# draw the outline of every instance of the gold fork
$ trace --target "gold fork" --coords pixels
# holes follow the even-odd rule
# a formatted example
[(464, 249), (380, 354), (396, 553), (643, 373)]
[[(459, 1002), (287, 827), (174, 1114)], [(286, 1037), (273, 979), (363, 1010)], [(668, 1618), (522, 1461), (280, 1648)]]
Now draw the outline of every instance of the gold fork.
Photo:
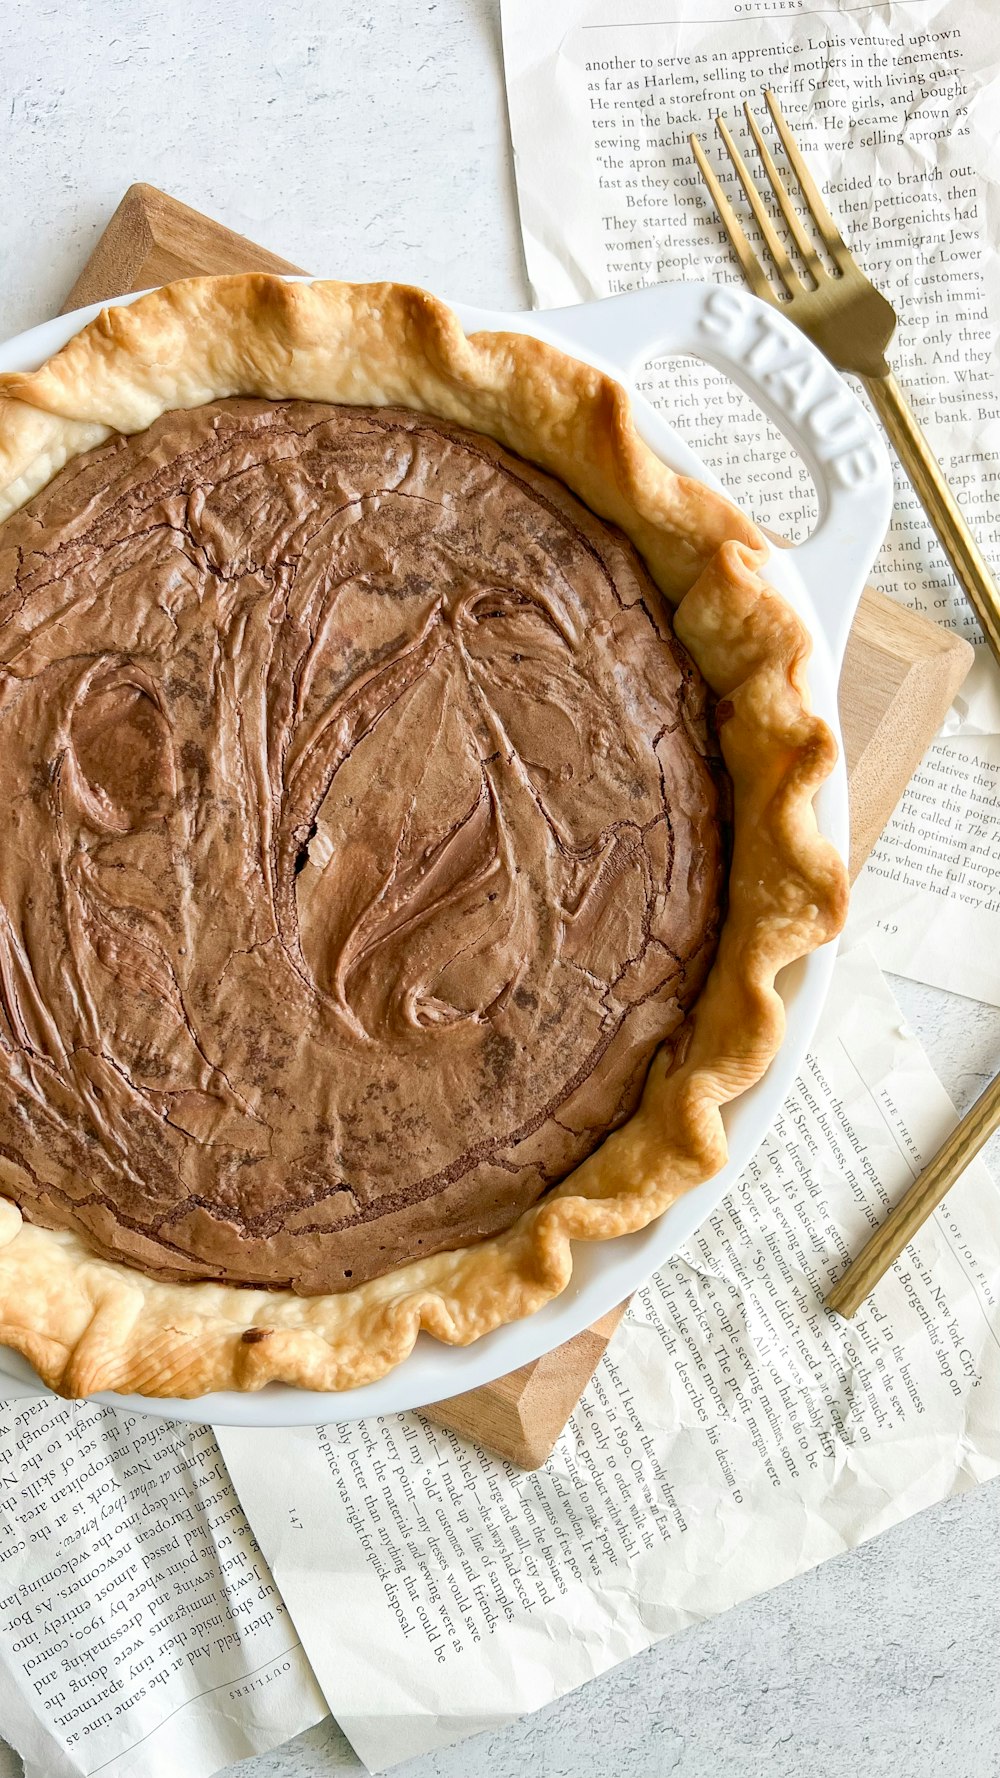
[(749, 104), (744, 105), (746, 120), (782, 217), (813, 285), (804, 283), (773, 223), (743, 157), (722, 117), (715, 122), (786, 295), (780, 297), (754, 250), (697, 137), (690, 136), (691, 147), (729, 239), (753, 293), (789, 316), (838, 369), (861, 378), (931, 523), (977, 617), (995, 658), (1000, 664), (1000, 593), (990, 570), (972, 536), (925, 437), (884, 357), (897, 325), (894, 309), (859, 268), (829, 213), (772, 91), (765, 91), (765, 100), (815, 229), (835, 268), (831, 273), (797, 210)]

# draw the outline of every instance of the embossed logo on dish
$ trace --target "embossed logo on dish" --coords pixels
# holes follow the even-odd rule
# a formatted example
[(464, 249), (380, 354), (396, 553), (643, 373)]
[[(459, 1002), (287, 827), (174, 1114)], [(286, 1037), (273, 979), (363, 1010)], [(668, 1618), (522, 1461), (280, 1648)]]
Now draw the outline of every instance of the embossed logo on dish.
[(844, 488), (867, 484), (879, 469), (866, 424), (855, 400), (838, 375), (787, 321), (733, 290), (721, 288), (708, 295), (700, 320), (700, 329), (712, 339), (720, 341), (733, 361), (744, 364), (780, 409), (801, 429)]

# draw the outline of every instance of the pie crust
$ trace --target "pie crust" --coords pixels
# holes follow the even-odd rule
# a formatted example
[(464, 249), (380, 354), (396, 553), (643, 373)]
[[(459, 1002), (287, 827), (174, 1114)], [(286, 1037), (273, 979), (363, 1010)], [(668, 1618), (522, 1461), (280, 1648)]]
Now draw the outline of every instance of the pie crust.
[(805, 672), (810, 640), (798, 618), (760, 576), (768, 551), (760, 532), (721, 496), (665, 467), (637, 435), (625, 391), (604, 375), (528, 335), (464, 334), (452, 311), (424, 292), (401, 286), (292, 283), (256, 275), (180, 282), (103, 314), (37, 371), (0, 377), (0, 516), (6, 517), (44, 487), (67, 461), (113, 434), (142, 432), (164, 412), (240, 396), (416, 410), (486, 435), (558, 478), (594, 512), (626, 532), (674, 609), (674, 629), (717, 697), (721, 748), (733, 787), (734, 827), (728, 910), (713, 968), (672, 1055), (653, 1058), (639, 1110), (503, 1234), (409, 1263), (337, 1295), (312, 1296), (207, 1282), (172, 1283), (96, 1255), (79, 1236), (30, 1224), (19, 1213), (17, 1165), (0, 1158), (0, 1341), (24, 1353), (49, 1385), (71, 1396), (109, 1389), (184, 1397), (228, 1387), (254, 1389), (276, 1379), (319, 1390), (339, 1390), (374, 1380), (406, 1357), (420, 1329), (458, 1345), (537, 1309), (564, 1288), (572, 1271), (572, 1240), (600, 1240), (641, 1228), (722, 1166), (727, 1156), (720, 1108), (760, 1078), (782, 1042), (784, 1019), (775, 973), (835, 935), (846, 912), (846, 874), (836, 850), (817, 832), (812, 798), (836, 759), (832, 734), (809, 709)]

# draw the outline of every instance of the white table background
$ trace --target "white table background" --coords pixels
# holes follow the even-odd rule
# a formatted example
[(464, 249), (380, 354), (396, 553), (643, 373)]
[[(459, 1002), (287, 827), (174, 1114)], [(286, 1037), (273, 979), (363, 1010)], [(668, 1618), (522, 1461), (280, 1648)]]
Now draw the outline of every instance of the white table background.
[[(520, 307), (527, 302), (507, 133), (496, 0), (76, 0), (9, 0), (0, 7), (0, 337), (34, 324), (56, 310), (124, 191), (135, 179), (151, 182), (315, 272), (350, 278), (395, 277), (474, 303)], [(503, 1731), (397, 1768), (402, 1778), (598, 1778), (854, 1778), (997, 1778), (1000, 1758), (1000, 1482), (926, 1513), (868, 1546), (638, 1657), (558, 1704)], [(964, 1109), (1000, 1064), (1000, 1012), (917, 985), (895, 982), (901, 1004), (958, 1105)], [(231, 1778), (310, 1778), (358, 1765), (338, 1729), (330, 1721), (273, 1753), (231, 1769)], [(16, 1778), (21, 1762), (0, 1744), (0, 1778)]]

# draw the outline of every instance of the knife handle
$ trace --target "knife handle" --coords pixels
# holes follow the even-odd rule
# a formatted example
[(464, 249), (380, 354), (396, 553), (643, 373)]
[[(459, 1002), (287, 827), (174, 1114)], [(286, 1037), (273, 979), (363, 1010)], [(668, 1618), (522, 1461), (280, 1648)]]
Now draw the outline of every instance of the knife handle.
[(852, 1261), (825, 1300), (828, 1307), (849, 1319), (904, 1250), (1000, 1124), (1000, 1078), (999, 1074), (978, 1098), (873, 1235), (860, 1254)]

